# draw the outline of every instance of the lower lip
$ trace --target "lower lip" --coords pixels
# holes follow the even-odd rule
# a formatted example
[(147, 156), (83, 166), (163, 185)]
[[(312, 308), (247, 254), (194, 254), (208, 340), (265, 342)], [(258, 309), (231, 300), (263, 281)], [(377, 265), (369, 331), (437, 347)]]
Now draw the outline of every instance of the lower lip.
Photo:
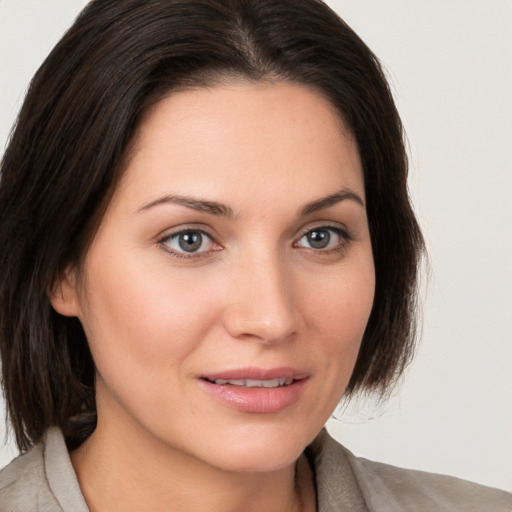
[(304, 378), (296, 381), (289, 385), (273, 388), (269, 388), (257, 387), (249, 388), (241, 386), (225, 385), (220, 385), (204, 380), (200, 381), (204, 389), (216, 398), (227, 405), (242, 412), (255, 413), (275, 413), (283, 410), (293, 405), (299, 401), (305, 386), (308, 379)]

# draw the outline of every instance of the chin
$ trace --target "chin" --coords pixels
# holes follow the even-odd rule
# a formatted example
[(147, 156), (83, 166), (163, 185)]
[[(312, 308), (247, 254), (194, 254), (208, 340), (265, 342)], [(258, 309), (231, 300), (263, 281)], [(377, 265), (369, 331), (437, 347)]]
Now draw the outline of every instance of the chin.
[(242, 446), (239, 450), (234, 447), (228, 452), (219, 453), (214, 464), (222, 468), (227, 471), (241, 473), (267, 473), (276, 472), (295, 464), (297, 460), (303, 452), (304, 447), (299, 448), (293, 447), (278, 448), (274, 447), (262, 448), (260, 444), (259, 446)]
[(321, 427), (310, 433), (298, 432), (291, 428), (287, 429), (282, 426), (278, 428), (268, 429), (241, 428), (239, 432), (227, 434), (215, 442), (208, 445), (208, 457), (213, 465), (220, 466), (225, 470), (236, 472), (272, 472), (281, 470), (294, 464), (301, 455), (306, 447), (316, 436)]

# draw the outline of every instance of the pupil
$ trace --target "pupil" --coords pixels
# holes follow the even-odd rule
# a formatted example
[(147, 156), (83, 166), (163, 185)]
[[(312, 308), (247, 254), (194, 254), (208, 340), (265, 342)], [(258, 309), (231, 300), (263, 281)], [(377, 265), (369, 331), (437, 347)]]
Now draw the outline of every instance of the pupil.
[(202, 236), (200, 233), (193, 232), (189, 233), (184, 233), (180, 235), (179, 240), (179, 245), (181, 249), (187, 252), (193, 252), (200, 248), (202, 243)]
[(311, 231), (308, 235), (308, 241), (311, 247), (315, 248), (320, 249), (327, 247), (330, 241), (330, 233), (325, 230), (317, 230)]

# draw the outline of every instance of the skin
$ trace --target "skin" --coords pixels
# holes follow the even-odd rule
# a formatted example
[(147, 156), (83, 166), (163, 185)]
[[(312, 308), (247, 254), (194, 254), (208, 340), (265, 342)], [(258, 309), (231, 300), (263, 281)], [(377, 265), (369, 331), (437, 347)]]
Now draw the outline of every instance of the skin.
[[(170, 502), (180, 511), (315, 510), (315, 497), (311, 471), (300, 453), (314, 439), (340, 400), (352, 372), (374, 297), (374, 267), (366, 214), (363, 175), (356, 143), (330, 104), (322, 96), (306, 87), (284, 83), (236, 83), (173, 93), (150, 110), (140, 126), (121, 181), (81, 267), (65, 270), (51, 300), (59, 313), (80, 318), (97, 368), (98, 428), (71, 457), (90, 510), (167, 510)], [(309, 376), (296, 403), (275, 413), (242, 412), (218, 400), (201, 387), (200, 375), (248, 366), (261, 368), (294, 367)], [(203, 242), (195, 253), (180, 249), (178, 232), (184, 229), (203, 231)], [(331, 238), (326, 248), (312, 246), (310, 233), (316, 229)], [(221, 203), (223, 211), (197, 211), (197, 200)]]

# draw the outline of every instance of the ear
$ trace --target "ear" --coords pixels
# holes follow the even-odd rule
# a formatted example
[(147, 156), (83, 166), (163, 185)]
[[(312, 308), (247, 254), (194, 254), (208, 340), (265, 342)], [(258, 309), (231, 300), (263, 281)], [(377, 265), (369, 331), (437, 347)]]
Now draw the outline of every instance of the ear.
[(77, 273), (75, 268), (70, 265), (60, 272), (54, 284), (49, 297), (52, 305), (55, 310), (62, 315), (71, 317), (72, 316), (78, 316), (79, 312), (79, 305), (77, 283)]

